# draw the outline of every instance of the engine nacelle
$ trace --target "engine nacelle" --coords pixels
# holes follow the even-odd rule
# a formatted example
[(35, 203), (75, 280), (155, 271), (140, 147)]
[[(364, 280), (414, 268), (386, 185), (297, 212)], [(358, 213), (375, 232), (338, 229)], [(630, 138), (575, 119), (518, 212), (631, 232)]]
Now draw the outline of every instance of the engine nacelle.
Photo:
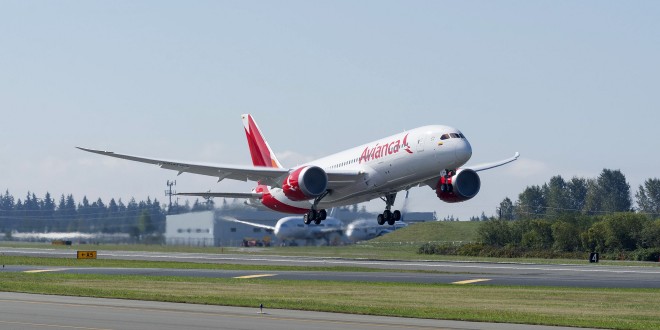
[(436, 186), (436, 193), (439, 199), (445, 202), (452, 203), (466, 201), (476, 196), (480, 189), (480, 179), (478, 175), (474, 170), (468, 169), (459, 169), (456, 173), (449, 178), (441, 177)]
[(293, 171), (282, 183), (282, 189), (286, 197), (293, 201), (298, 201), (309, 200), (319, 196), (325, 192), (327, 188), (328, 180), (326, 172), (322, 168), (315, 166), (304, 166)]

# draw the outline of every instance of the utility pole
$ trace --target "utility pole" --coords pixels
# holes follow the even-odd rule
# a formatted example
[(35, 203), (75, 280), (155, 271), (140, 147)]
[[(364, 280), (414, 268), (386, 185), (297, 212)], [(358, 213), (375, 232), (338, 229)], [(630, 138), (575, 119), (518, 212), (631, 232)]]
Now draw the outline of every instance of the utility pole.
[(176, 185), (176, 181), (170, 181), (168, 180), (167, 182), (168, 190), (165, 191), (165, 195), (169, 197), (169, 203), (168, 210), (168, 214), (171, 214), (172, 208), (172, 195), (176, 194), (176, 191), (173, 191), (171, 187)]

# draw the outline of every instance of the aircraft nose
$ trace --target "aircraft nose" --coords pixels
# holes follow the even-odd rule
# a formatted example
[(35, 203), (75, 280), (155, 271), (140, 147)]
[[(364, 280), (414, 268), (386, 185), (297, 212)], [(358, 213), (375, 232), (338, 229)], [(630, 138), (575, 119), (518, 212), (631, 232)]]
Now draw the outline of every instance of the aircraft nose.
[(461, 166), (466, 163), (471, 157), (472, 153), (472, 149), (470, 143), (466, 140), (468, 139), (463, 139), (462, 142), (464, 143), (459, 144), (455, 150), (455, 152), (457, 163), (462, 164), (459, 166)]

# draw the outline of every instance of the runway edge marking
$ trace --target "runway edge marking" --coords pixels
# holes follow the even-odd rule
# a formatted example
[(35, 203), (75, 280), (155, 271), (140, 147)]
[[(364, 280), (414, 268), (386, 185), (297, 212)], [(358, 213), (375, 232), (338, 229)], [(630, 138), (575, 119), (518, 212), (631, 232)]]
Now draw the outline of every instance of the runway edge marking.
[(492, 279), (471, 279), (473, 280), (468, 280), (453, 282), (450, 284), (455, 284), (460, 285), (477, 283), (482, 282), (490, 281)]
[(266, 277), (270, 277), (278, 275), (276, 274), (257, 274), (255, 275), (250, 275), (234, 277), (236, 279), (248, 279)]
[(53, 272), (64, 271), (67, 269), (38, 269), (34, 270), (29, 270), (23, 272), (25, 273), (36, 273)]

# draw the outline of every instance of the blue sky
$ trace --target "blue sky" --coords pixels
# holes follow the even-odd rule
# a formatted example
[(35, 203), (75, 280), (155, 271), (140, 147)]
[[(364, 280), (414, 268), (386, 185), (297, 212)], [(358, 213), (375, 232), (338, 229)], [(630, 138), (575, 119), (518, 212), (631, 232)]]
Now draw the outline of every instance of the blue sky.
[[(437, 200), (433, 191), (425, 187), (411, 190), (411, 207), (418, 211), (436, 210), (439, 217), (492, 214), (503, 197), (515, 198), (526, 186), (547, 182), (552, 175), (594, 177), (604, 168), (622, 170), (634, 191), (646, 179), (659, 176), (660, 157), (657, 152), (660, 117), (660, 3), (655, 1), (264, 1), (140, 1), (61, 1), (1, 1), (0, 6), (0, 155), (0, 188), (22, 198), (29, 189), (38, 195), (72, 193), (78, 198), (157, 198), (164, 201), (165, 181), (176, 178), (178, 191), (240, 191), (250, 189), (253, 184), (227, 181), (216, 183), (213, 178), (175, 173), (154, 167), (83, 153), (73, 146), (84, 146), (132, 154), (227, 164), (248, 164), (250, 160), (239, 114), (252, 113), (283, 164), (290, 166), (407, 129), (428, 124), (445, 124), (459, 128), (473, 144), (473, 164), (508, 158), (517, 150), (523, 155), (517, 163), (482, 173), (482, 192), (471, 201), (450, 205)], [(367, 208), (380, 211), (384, 203), (375, 200)]]

